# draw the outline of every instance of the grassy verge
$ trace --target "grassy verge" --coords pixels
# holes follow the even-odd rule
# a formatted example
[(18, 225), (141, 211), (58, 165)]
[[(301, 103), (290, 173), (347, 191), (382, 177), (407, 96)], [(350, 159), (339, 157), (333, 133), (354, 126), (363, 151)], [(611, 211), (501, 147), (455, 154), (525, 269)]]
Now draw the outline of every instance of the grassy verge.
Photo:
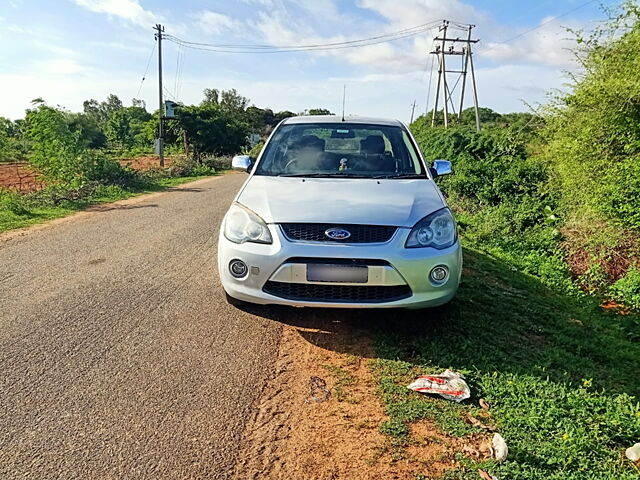
[(206, 176), (188, 176), (182, 177), (159, 178), (136, 188), (125, 188), (117, 186), (106, 186), (97, 188), (90, 196), (77, 200), (65, 200), (56, 205), (47, 204), (23, 206), (22, 205), (8, 206), (0, 209), (0, 232), (26, 227), (54, 219), (64, 217), (94, 205), (113, 202), (149, 193), (162, 191), (175, 186), (208, 177)]
[[(422, 419), (434, 420), (449, 435), (464, 437), (483, 431), (465, 421), (470, 415), (497, 427), (508, 443), (511, 452), (506, 462), (478, 461), (460, 455), (461, 468), (449, 473), (449, 478), (478, 479), (477, 468), (484, 468), (501, 479), (599, 479), (639, 479), (640, 470), (624, 458), (623, 450), (640, 440), (640, 415), (638, 371), (640, 364), (640, 315), (620, 315), (602, 310), (595, 299), (560, 293), (544, 285), (537, 279), (516, 270), (513, 266), (482, 251), (466, 248), (465, 253), (465, 273), (458, 297), (450, 309), (429, 318), (416, 318), (407, 329), (399, 319), (396, 331), (381, 333), (377, 340), (377, 359), (372, 361), (389, 418), (380, 428), (400, 447), (412, 443), (409, 425)], [(474, 397), (461, 405), (411, 392), (405, 386), (419, 373), (439, 373), (447, 367), (465, 373)], [(477, 406), (481, 397), (492, 405), (488, 413)]]

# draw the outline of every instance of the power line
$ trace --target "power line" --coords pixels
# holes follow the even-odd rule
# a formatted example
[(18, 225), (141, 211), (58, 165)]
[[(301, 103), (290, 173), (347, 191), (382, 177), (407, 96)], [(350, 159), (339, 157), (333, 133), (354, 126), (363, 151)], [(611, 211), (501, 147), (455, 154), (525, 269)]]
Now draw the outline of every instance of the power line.
[(154, 41), (154, 43), (151, 52), (149, 56), (145, 70), (143, 75), (141, 81), (138, 91), (136, 95), (136, 98), (140, 97), (139, 96), (148, 71), (153, 54), (155, 50), (156, 45)]
[(278, 46), (270, 45), (249, 45), (209, 44), (205, 43), (191, 42), (181, 39), (172, 35), (166, 34), (163, 37), (172, 42), (187, 48), (223, 53), (279, 53), (305, 51), (317, 51), (336, 50), (350, 48), (355, 48), (389, 42), (411, 37), (428, 31), (440, 21), (428, 23), (386, 34), (362, 39), (348, 41), (319, 44)]
[(485, 53), (495, 49), (502, 45), (509, 43), (524, 36), (549, 24), (589, 5), (601, 1), (599, 0), (590, 0), (574, 8), (552, 18), (536, 26), (524, 31), (519, 34), (505, 40), (494, 43), (493, 46), (483, 49), (482, 46), (476, 50), (479, 52)]

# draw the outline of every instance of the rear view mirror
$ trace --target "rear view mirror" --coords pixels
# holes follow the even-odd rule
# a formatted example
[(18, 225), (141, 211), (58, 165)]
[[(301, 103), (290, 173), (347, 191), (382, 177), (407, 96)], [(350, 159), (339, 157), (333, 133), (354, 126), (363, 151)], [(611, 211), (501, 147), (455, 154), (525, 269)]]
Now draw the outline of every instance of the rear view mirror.
[(452, 166), (451, 162), (445, 160), (439, 159), (434, 161), (431, 169), (431, 172), (434, 177), (446, 175), (453, 173)]
[(241, 155), (233, 157), (232, 162), (232, 169), (238, 171), (250, 172), (253, 162), (252, 158), (247, 155)]

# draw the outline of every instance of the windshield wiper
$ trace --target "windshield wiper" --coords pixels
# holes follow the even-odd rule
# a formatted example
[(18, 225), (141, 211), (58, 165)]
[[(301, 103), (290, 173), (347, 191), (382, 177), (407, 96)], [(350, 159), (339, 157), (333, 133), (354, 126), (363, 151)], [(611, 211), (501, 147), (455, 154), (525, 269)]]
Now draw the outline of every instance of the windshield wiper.
[(428, 178), (423, 174), (392, 174), (388, 175), (381, 175), (372, 177), (372, 178), (379, 179), (409, 179)]
[(371, 178), (373, 177), (360, 174), (340, 173), (291, 173), (289, 174), (285, 173), (281, 173), (276, 176), (283, 177), (297, 177), (328, 178), (337, 178), (341, 177), (350, 178)]
[(313, 173), (281, 173), (276, 175), (279, 177), (324, 177), (329, 176), (328, 174), (320, 173), (315, 173), (311, 172)]

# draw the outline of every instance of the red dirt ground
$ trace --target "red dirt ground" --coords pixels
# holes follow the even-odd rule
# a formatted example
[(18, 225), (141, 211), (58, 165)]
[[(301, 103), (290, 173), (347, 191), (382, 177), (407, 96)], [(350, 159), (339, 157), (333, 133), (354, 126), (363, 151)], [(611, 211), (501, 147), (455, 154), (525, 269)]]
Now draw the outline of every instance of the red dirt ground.
[(6, 163), (0, 164), (0, 188), (5, 188), (20, 192), (25, 193), (42, 189), (44, 186), (44, 182), (39, 179), (37, 175), (29, 166), (25, 161), (20, 163)]

